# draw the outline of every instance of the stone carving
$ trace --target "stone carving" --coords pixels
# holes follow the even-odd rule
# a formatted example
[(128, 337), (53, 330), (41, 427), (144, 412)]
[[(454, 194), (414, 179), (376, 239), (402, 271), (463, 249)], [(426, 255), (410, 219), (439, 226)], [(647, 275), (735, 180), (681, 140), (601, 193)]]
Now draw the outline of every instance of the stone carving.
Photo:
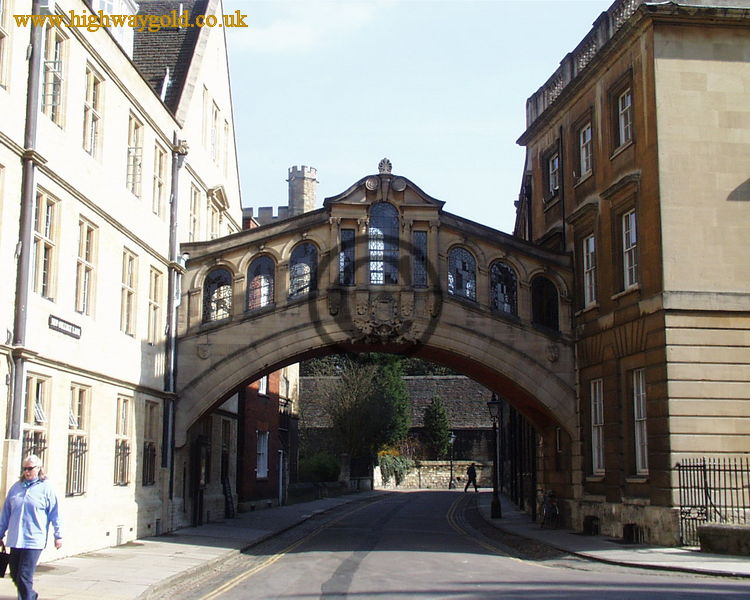
[(392, 171), (392, 165), (391, 161), (387, 158), (383, 158), (378, 165), (378, 169), (380, 174), (390, 174)]
[(331, 316), (335, 316), (339, 314), (341, 303), (341, 295), (340, 291), (336, 290), (330, 290), (328, 297), (329, 312)]
[(372, 176), (366, 179), (365, 183), (365, 187), (369, 190), (373, 191), (378, 189), (380, 182), (378, 177)]
[[(396, 298), (390, 294), (380, 294), (365, 307), (358, 303), (357, 316), (352, 320), (356, 333), (351, 342), (374, 344), (379, 343), (412, 344), (417, 342), (411, 319), (405, 319), (400, 316)], [(360, 311), (360, 307), (366, 310)]]
[(197, 354), (199, 358), (205, 360), (209, 358), (211, 353), (211, 348), (210, 344), (200, 344), (196, 346)]
[(400, 192), (406, 189), (406, 180), (402, 177), (395, 177), (391, 185), (391, 186), (394, 191)]
[(551, 344), (547, 346), (547, 358), (549, 362), (554, 363), (558, 361), (560, 354), (559, 347), (555, 344)]

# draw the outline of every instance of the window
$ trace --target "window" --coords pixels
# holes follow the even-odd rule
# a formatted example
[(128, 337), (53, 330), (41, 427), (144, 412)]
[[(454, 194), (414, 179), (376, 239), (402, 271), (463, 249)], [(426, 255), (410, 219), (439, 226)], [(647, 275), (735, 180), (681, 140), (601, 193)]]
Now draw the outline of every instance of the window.
[(127, 164), (126, 187), (131, 193), (140, 198), (141, 194), (141, 179), (142, 163), (143, 141), (143, 125), (132, 113), (129, 115), (128, 134), (128, 143)]
[(10, 45), (8, 21), (9, 17), (9, 13), (8, 0), (0, 0), (0, 86), (7, 86), (7, 65), (9, 61), (9, 55)]
[(71, 388), (71, 397), (69, 411), (68, 445), (67, 468), (66, 495), (70, 496), (83, 495), (86, 490), (85, 484), (87, 468), (88, 436), (87, 432), (88, 424), (88, 413), (90, 389), (79, 385), (73, 384)]
[(501, 262), (496, 262), (491, 265), (490, 272), (490, 302), (492, 311), (507, 313), (513, 315), (517, 315), (517, 279), (514, 270), (509, 266)]
[(157, 144), (154, 150), (154, 163), (153, 178), (152, 201), (152, 209), (153, 213), (159, 216), (163, 216), (165, 191), (166, 189), (166, 166), (167, 154), (165, 150)]
[(340, 233), (341, 241), (339, 256), (339, 284), (346, 286), (355, 285), (355, 229), (342, 229)]
[(200, 218), (201, 196), (200, 190), (195, 185), (191, 185), (190, 205), (189, 224), (189, 241), (197, 241), (199, 237)]
[(448, 293), (452, 295), (466, 298), (475, 301), (476, 299), (476, 262), (472, 254), (463, 248), (454, 248), (449, 252), (448, 259)]
[(130, 483), (129, 475), (130, 441), (129, 439), (131, 398), (124, 396), (118, 396), (117, 401), (115, 436), (114, 485), (121, 486), (126, 486)]
[(268, 452), (269, 432), (265, 431), (257, 431), (257, 452), (256, 475), (257, 479), (264, 479), (268, 477)]
[(595, 303), (597, 299), (596, 278), (596, 251), (595, 236), (591, 235), (583, 239), (582, 246), (583, 268), (584, 302), (584, 306), (589, 306)]
[(136, 297), (137, 275), (137, 256), (125, 248), (123, 252), (121, 280), (121, 331), (129, 335), (135, 335)]
[(87, 315), (91, 314), (93, 299), (96, 246), (96, 228), (87, 221), (79, 219), (79, 228), (78, 253), (76, 277), (76, 292), (75, 311)]
[(634, 412), (634, 436), (636, 471), (638, 475), (648, 474), (648, 450), (647, 429), (645, 369), (642, 368), (633, 370), (632, 375), (633, 402)]
[(41, 458), (43, 463), (47, 447), (48, 423), (47, 415), (49, 407), (49, 379), (38, 375), (28, 374), (26, 378), (25, 405), (23, 428), (23, 446), (22, 457), (31, 454), (35, 454)]
[(622, 239), (623, 283), (625, 289), (637, 285), (638, 281), (637, 233), (636, 216), (635, 210), (630, 210), (622, 216)]
[(213, 162), (217, 164), (219, 160), (220, 144), (219, 136), (220, 138), (220, 111), (218, 107), (215, 103), (212, 103), (211, 116), (210, 139), (210, 154)]
[(618, 95), (617, 100), (617, 147), (624, 145), (632, 140), (632, 129), (633, 115), (632, 94), (631, 89), (627, 88)]
[(247, 310), (252, 310), (264, 307), (273, 303), (274, 299), (274, 279), (275, 265), (273, 260), (268, 256), (264, 255), (253, 260), (248, 270), (247, 305)]
[(58, 125), (62, 127), (63, 107), (63, 86), (65, 39), (59, 30), (50, 26), (46, 30), (43, 66), (42, 112)]
[(371, 206), (368, 234), (369, 268), (369, 278), (370, 284), (381, 285), (393, 285), (398, 284), (399, 237), (399, 219), (397, 210), (392, 204), (381, 202)]
[(547, 159), (547, 177), (548, 189), (547, 187), (548, 196), (553, 196), (557, 194), (560, 186), (559, 172), (560, 162), (559, 152), (555, 152)]
[(428, 284), (427, 267), (427, 231), (412, 231), (412, 285), (416, 288), (426, 288)]
[(232, 275), (227, 269), (217, 269), (208, 274), (204, 286), (203, 300), (204, 302), (203, 313), (203, 318), (204, 322), (211, 322), (220, 320), (231, 317), (232, 293)]
[(36, 195), (34, 211), (34, 229), (33, 268), (33, 290), (46, 298), (52, 298), (54, 293), (56, 249), (57, 227), (57, 201), (45, 193), (40, 191)]
[(229, 125), (228, 121), (224, 120), (223, 139), (222, 162), (223, 170), (223, 174), (226, 175), (228, 174), (229, 153), (229, 138), (230, 134)]
[(143, 460), (142, 486), (150, 486), (155, 484), (157, 444), (159, 428), (158, 413), (158, 403), (146, 400), (144, 410), (144, 437)]
[(595, 379), (590, 382), (591, 422), (591, 434), (592, 470), (594, 474), (601, 474), (605, 473), (604, 460), (603, 432), (604, 424), (603, 391), (603, 383), (602, 379)]
[(148, 328), (147, 337), (148, 343), (153, 345), (159, 342), (162, 336), (161, 317), (163, 278), (162, 273), (153, 267), (150, 269), (149, 282)]
[(83, 135), (83, 149), (92, 156), (97, 157), (100, 144), (100, 134), (102, 99), (101, 94), (103, 86), (103, 80), (88, 64), (86, 67), (86, 86), (84, 106)]
[(584, 125), (579, 131), (578, 138), (579, 148), (579, 178), (584, 178), (592, 172), (593, 166), (592, 130), (591, 122)]
[(558, 293), (556, 286), (546, 277), (539, 276), (534, 278), (531, 285), (532, 311), (532, 323), (537, 326), (554, 331), (559, 331)]
[(258, 381), (258, 395), (268, 395), (268, 375), (261, 377)]
[(289, 297), (292, 298), (303, 296), (317, 289), (317, 249), (311, 242), (305, 242), (295, 247), (290, 258), (290, 278)]
[(209, 239), (216, 239), (220, 234), (220, 212), (218, 208), (209, 200), (208, 211)]

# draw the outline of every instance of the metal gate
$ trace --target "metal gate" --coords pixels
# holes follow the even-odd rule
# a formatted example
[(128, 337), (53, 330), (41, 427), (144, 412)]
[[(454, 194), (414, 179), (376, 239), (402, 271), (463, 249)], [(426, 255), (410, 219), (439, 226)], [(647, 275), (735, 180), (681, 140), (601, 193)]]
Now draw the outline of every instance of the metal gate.
[(680, 507), (680, 537), (682, 545), (693, 546), (699, 545), (698, 526), (706, 522), (742, 524), (750, 522), (750, 458), (704, 458), (687, 459), (677, 464)]

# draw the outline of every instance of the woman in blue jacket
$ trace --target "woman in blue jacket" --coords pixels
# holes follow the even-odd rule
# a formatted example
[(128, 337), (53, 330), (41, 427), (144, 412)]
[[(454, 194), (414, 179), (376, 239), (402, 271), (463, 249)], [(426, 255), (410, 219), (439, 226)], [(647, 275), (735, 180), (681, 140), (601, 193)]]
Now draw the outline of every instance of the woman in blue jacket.
[(56, 549), (62, 546), (57, 497), (43, 470), (41, 460), (35, 455), (28, 455), (23, 462), (23, 469), (21, 477), (9, 490), (0, 516), (0, 539), (7, 535), (6, 545), (11, 549), (9, 560), (10, 573), (18, 592), (18, 600), (36, 600), (39, 596), (33, 589), (33, 577), (41, 552), (46, 547), (49, 525), (53, 527)]

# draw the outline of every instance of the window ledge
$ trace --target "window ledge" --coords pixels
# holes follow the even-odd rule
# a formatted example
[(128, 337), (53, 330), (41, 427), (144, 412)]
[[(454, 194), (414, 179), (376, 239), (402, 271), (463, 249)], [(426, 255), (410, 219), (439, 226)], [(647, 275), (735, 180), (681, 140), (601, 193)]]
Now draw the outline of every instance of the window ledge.
[(632, 137), (630, 140), (619, 146), (615, 149), (610, 156), (610, 160), (612, 160), (622, 153), (628, 148), (634, 145)]
[(593, 170), (591, 170), (579, 177), (574, 185), (574, 189), (575, 188), (592, 178), (593, 174)]
[(577, 317), (588, 312), (595, 311), (593, 310), (597, 310), (601, 307), (600, 306), (598, 302), (595, 302), (574, 313), (575, 314), (573, 315)]
[(548, 210), (559, 203), (559, 192), (553, 195), (549, 196), (545, 196), (543, 203), (543, 207), (544, 211)]
[(625, 482), (631, 484), (644, 484), (649, 482), (648, 474), (643, 474), (645, 475), (641, 475), (626, 477)]
[(611, 296), (610, 299), (614, 301), (618, 300), (623, 297), (635, 292), (640, 292), (640, 284), (636, 284), (626, 289)]
[(596, 475), (590, 475), (586, 477), (585, 481), (588, 483), (595, 483), (604, 481), (606, 475), (602, 474), (598, 474)]
[(222, 319), (214, 320), (201, 323), (199, 330), (205, 330), (212, 329), (231, 322), (232, 318), (230, 315), (230, 317), (226, 317)]

